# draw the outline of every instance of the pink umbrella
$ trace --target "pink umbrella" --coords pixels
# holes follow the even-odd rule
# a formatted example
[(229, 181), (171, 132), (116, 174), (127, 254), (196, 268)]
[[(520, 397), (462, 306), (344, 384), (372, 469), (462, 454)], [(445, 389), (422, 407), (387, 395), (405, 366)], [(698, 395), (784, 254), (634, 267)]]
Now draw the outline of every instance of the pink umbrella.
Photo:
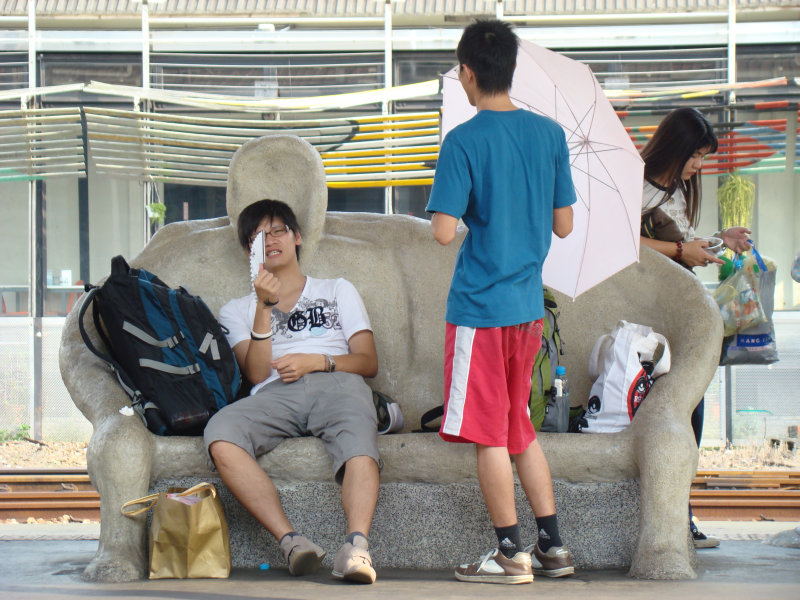
[[(529, 42), (521, 41), (510, 97), (517, 106), (551, 118), (563, 127), (570, 153), (572, 175), (578, 199), (574, 209), (574, 230), (565, 240), (553, 236), (551, 249), (543, 268), (544, 284), (573, 298), (638, 260), (643, 173), (644, 164), (630, 138), (591, 70), (583, 64)], [(470, 105), (458, 79), (457, 67), (444, 74), (443, 90), (442, 140), (452, 128), (474, 116), (476, 109)]]

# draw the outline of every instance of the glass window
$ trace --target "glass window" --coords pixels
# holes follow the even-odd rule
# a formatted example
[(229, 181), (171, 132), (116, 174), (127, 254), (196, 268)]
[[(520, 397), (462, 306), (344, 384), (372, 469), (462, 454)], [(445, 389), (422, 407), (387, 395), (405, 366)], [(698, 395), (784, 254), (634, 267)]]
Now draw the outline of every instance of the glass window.
[(3, 217), (0, 221), (0, 256), (2, 256), (2, 269), (0, 269), (0, 295), (2, 299), (2, 316), (28, 316), (29, 254), (29, 216), (28, 183), (23, 181), (0, 182), (0, 195), (3, 199)]
[[(110, 84), (132, 86), (141, 86), (142, 78), (142, 62), (140, 54), (110, 53), (45, 53), (40, 56), (40, 86), (50, 86), (99, 81)], [(114, 96), (106, 96), (82, 92), (72, 92), (44, 96), (43, 106), (85, 104), (123, 105), (129, 108), (132, 104), (131, 100)]]
[(333, 211), (356, 212), (368, 212), (383, 213), (385, 204), (384, 199), (384, 188), (328, 188), (328, 210)]
[[(27, 53), (19, 52), (0, 52), (0, 90), (12, 90), (22, 88), (28, 86), (28, 57)], [(14, 108), (18, 108), (18, 102)]]
[[(435, 52), (397, 52), (393, 54), (395, 66), (394, 85), (404, 85), (433, 80), (440, 80), (442, 75), (455, 66), (457, 62), (454, 51), (447, 51)], [(437, 110), (441, 109), (442, 95), (438, 94), (424, 99), (415, 99), (398, 101), (394, 103), (396, 110), (414, 112), (418, 111)]]
[(410, 215), (426, 219), (430, 219), (431, 215), (425, 211), (432, 186), (403, 186), (394, 188), (394, 210), (396, 214)]
[(79, 211), (78, 207), (79, 179), (74, 177), (48, 178), (45, 184), (45, 218), (44, 237), (45, 259), (44, 316), (61, 316), (67, 314), (80, 292), (80, 286), (83, 282), (81, 272)]
[(308, 97), (376, 89), (383, 86), (383, 53), (368, 53), (240, 54), (227, 53), (207, 54), (185, 52), (187, 53), (151, 53), (151, 78), (153, 87), (180, 91), (230, 94), (268, 98), (273, 97)]
[(209, 219), (227, 215), (226, 202), (226, 191), (224, 187), (197, 186), (173, 184), (166, 183), (164, 187), (164, 202), (166, 206), (165, 223), (188, 220)]
[(784, 76), (789, 80), (789, 85), (737, 90), (737, 99), (764, 97), (770, 100), (789, 97), (797, 99), (800, 94), (800, 86), (792, 85), (792, 81), (798, 74), (798, 56), (800, 56), (800, 44), (788, 44), (774, 45), (738, 46), (736, 51), (737, 61), (737, 80), (742, 81), (755, 81)]

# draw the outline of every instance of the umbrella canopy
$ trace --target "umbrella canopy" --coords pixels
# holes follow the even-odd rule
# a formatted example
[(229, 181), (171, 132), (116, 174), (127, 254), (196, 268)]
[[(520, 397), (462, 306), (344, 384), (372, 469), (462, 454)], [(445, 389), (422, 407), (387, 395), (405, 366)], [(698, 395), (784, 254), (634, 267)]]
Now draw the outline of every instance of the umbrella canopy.
[[(561, 125), (565, 132), (570, 154), (571, 170), (578, 200), (574, 208), (574, 230), (564, 239), (553, 236), (551, 249), (543, 268), (543, 283), (573, 298), (638, 260), (639, 249), (642, 189), (644, 164), (629, 136), (590, 69), (583, 64), (529, 42), (521, 41), (510, 96), (513, 103), (519, 107), (549, 117)], [(454, 127), (472, 117), (477, 110), (470, 105), (455, 68), (444, 74), (443, 94), (442, 138)]]

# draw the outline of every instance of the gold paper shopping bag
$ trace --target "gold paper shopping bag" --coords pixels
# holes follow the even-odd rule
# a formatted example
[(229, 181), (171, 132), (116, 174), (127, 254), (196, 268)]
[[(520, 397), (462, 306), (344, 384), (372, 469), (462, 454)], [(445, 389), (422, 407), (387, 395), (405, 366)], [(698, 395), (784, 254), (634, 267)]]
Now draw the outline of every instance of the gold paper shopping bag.
[[(222, 506), (214, 486), (204, 482), (190, 488), (169, 488), (165, 491), (127, 502), (122, 508), (122, 514), (132, 517), (154, 508), (149, 535), (149, 553), (150, 557), (149, 574), (150, 579), (173, 578), (225, 578), (229, 576), (231, 563), (228, 529)], [(144, 506), (131, 510), (125, 510), (136, 505)]]

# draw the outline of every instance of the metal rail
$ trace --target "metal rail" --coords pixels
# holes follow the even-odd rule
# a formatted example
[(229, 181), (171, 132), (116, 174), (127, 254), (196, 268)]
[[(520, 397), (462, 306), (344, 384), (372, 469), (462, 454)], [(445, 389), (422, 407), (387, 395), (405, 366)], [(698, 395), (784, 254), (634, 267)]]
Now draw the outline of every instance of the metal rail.
[(83, 470), (29, 470), (15, 469), (0, 471), (0, 520), (13, 518), (22, 523), (31, 517), (49, 519), (62, 517), (67, 515), (76, 520), (100, 520), (100, 496), (92, 485), (87, 472)]
[(800, 521), (800, 471), (702, 471), (697, 473), (693, 483), (690, 496), (693, 512), (699, 518), (709, 520), (751, 520), (756, 519)]

